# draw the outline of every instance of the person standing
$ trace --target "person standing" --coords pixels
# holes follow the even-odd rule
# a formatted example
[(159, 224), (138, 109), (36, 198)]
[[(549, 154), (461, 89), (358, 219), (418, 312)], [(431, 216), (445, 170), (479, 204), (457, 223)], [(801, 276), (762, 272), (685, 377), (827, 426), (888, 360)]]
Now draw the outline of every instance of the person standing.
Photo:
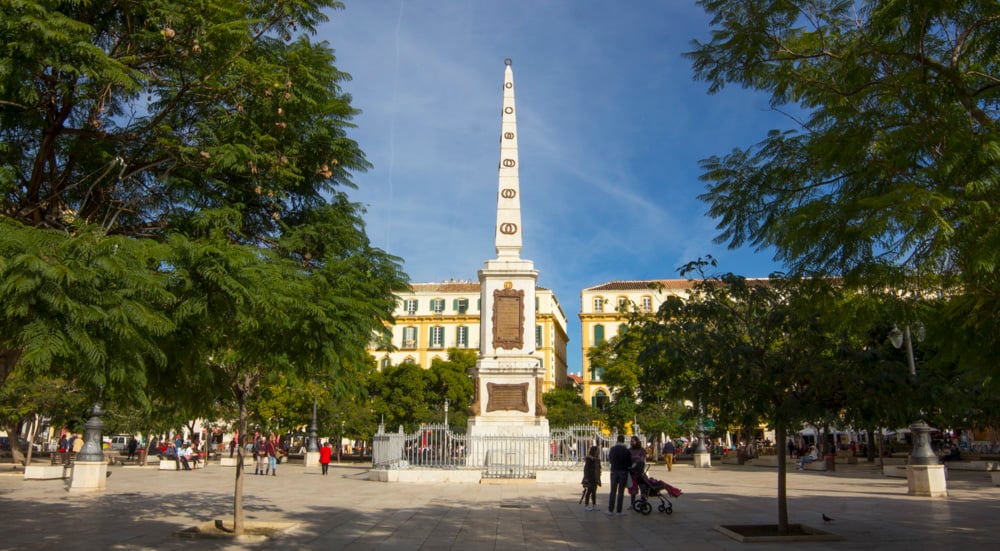
[(616, 508), (619, 515), (623, 515), (622, 508), (623, 500), (628, 478), (628, 470), (631, 463), (631, 455), (624, 443), (625, 438), (624, 435), (618, 435), (616, 444), (610, 448), (608, 457), (611, 470), (610, 475), (610, 483), (609, 506), (606, 514), (611, 515), (615, 514)]
[(255, 460), (255, 475), (264, 475), (265, 473), (267, 457), (266, 443), (263, 437), (259, 437), (254, 441), (253, 452)]
[(672, 467), (675, 453), (676, 453), (676, 447), (670, 437), (667, 437), (666, 441), (663, 447), (663, 452), (665, 463), (668, 469), (668, 471), (672, 471)]
[(138, 440), (133, 436), (129, 438), (127, 450), (128, 448), (128, 454), (127, 459), (130, 461), (135, 458), (136, 451), (138, 447)]
[(632, 436), (630, 440), (629, 455), (630, 453), (630, 464), (629, 468), (630, 474), (629, 480), (630, 508), (634, 508), (636, 499), (636, 495), (639, 491), (638, 478), (645, 472), (646, 452), (638, 436)]
[(329, 440), (326, 440), (320, 450), (319, 460), (320, 462), (323, 476), (327, 476), (330, 462), (331, 462), (332, 450)]
[(589, 451), (585, 459), (583, 478), (582, 483), (585, 489), (584, 497), (585, 511), (593, 511), (598, 510), (596, 502), (596, 488), (601, 485), (601, 473), (600, 450), (598, 446), (592, 446)]
[(267, 471), (265, 471), (265, 476), (269, 470), (273, 476), (276, 476), (276, 470), (278, 449), (278, 445), (275, 439), (272, 438), (267, 441), (266, 447), (267, 463)]

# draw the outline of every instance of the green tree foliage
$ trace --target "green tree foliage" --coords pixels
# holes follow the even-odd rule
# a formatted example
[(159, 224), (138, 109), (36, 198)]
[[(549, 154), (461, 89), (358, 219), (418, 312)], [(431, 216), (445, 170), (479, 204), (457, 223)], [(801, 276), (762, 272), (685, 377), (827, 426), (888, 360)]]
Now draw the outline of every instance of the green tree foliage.
[(697, 78), (707, 81), (712, 93), (732, 83), (769, 94), (773, 108), (786, 110), (799, 124), (791, 130), (774, 130), (756, 145), (702, 161), (709, 213), (719, 219), (719, 242), (772, 248), (796, 272), (842, 275), (850, 279), (870, 277), (872, 265), (905, 265), (911, 274), (954, 274), (951, 303), (941, 312), (950, 320), (944, 334), (935, 335), (945, 360), (980, 369), (980, 377), (996, 379), (993, 359), (1000, 353), (1000, 326), (995, 312), (1000, 311), (1000, 211), (998, 205), (1000, 177), (998, 119), (1000, 112), (1000, 3), (974, 0), (911, 2), (885, 0), (861, 3), (831, 0), (745, 2), (740, 0), (704, 0), (699, 2), (713, 18), (711, 40), (696, 43), (689, 54)]
[[(709, 414), (721, 425), (752, 429), (763, 423), (775, 428), (777, 441), (784, 443), (788, 429), (837, 416), (843, 407), (843, 391), (833, 359), (836, 346), (831, 332), (821, 315), (831, 289), (824, 281), (774, 277), (767, 281), (750, 281), (738, 276), (728, 274), (694, 281), (688, 298), (669, 297), (653, 318), (640, 318), (627, 334), (635, 333), (642, 344), (637, 357), (638, 364), (646, 366), (663, 389), (664, 396), (691, 399), (696, 410)], [(785, 500), (785, 455), (779, 454), (778, 483), (778, 526), (787, 531), (787, 504)], [(701, 270), (704, 260), (688, 267)]]
[(441, 408), (443, 404), (435, 404), (429, 401), (431, 380), (429, 371), (412, 362), (405, 362), (396, 366), (387, 366), (372, 377), (370, 391), (374, 399), (374, 409), (381, 422), (383, 418), (386, 430), (395, 432), (400, 425), (407, 431), (414, 431), (422, 423), (428, 422), (435, 417), (435, 409)]
[[(644, 342), (641, 334), (627, 330), (589, 350), (590, 365), (602, 370), (602, 379), (612, 390), (613, 397), (605, 412), (605, 419), (608, 425), (617, 430), (624, 430), (636, 421), (646, 435), (688, 433), (687, 429), (692, 428), (695, 416), (689, 415), (681, 400), (675, 398), (684, 394), (672, 394), (664, 384), (664, 380), (653, 364), (640, 362), (639, 355), (643, 348)], [(629, 314), (629, 328), (639, 325), (648, 320), (648, 314), (634, 311)]]
[(576, 389), (570, 388), (555, 388), (543, 394), (543, 402), (547, 410), (546, 416), (551, 427), (558, 428), (582, 425), (591, 425), (595, 418), (595, 411), (585, 402)]
[[(332, 0), (222, 0), (146, 0), (134, 2), (0, 2), (0, 252), (0, 367), (5, 375), (17, 369), (71, 377), (108, 396), (150, 406), (147, 391), (153, 389), (194, 416), (215, 412), (220, 404), (236, 405), (244, 435), (247, 410), (261, 382), (325, 377), (345, 389), (360, 387), (348, 366), (361, 365), (366, 343), (391, 320), (395, 292), (407, 286), (398, 259), (370, 246), (361, 217), (363, 207), (347, 200), (351, 174), (369, 168), (363, 153), (346, 134), (357, 111), (339, 85), (351, 77), (337, 70), (331, 47), (309, 40), (316, 27), (343, 4)], [(241, 469), (237, 468), (236, 529), (242, 530)]]
[[(442, 404), (446, 398), (449, 404), (449, 426), (466, 427), (474, 390), (474, 382), (469, 374), (469, 370), (475, 367), (478, 357), (478, 352), (474, 350), (451, 348), (448, 352), (447, 360), (436, 359), (432, 361), (429, 373), (430, 393), (432, 404)], [(440, 417), (434, 416), (434, 422), (443, 422), (443, 409)]]

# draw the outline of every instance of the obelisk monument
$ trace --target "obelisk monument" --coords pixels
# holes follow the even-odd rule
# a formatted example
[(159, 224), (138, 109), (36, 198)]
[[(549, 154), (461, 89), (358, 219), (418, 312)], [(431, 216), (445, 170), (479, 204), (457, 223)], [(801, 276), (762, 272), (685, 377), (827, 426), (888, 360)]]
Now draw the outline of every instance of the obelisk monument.
[[(512, 62), (507, 58), (504, 78), (495, 242), (497, 258), (486, 261), (478, 275), (481, 286), (480, 357), (471, 373), (475, 382), (475, 396), (467, 429), (470, 435), (527, 436), (548, 436), (549, 428), (542, 399), (543, 371), (537, 358), (532, 355), (535, 350), (535, 292), (538, 275), (531, 260), (521, 259), (522, 235), (520, 199), (518, 143)], [(547, 457), (545, 449), (537, 451)]]

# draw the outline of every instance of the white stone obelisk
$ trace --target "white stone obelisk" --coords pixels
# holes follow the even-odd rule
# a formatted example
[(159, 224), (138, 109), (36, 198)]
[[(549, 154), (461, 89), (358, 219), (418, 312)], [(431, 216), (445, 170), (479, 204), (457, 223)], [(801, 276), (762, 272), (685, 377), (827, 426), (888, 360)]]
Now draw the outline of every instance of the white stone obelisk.
[[(475, 396), (467, 432), (472, 436), (548, 436), (549, 428), (541, 398), (543, 371), (533, 353), (535, 349), (535, 291), (538, 274), (531, 261), (521, 258), (522, 236), (516, 117), (513, 74), (509, 58), (506, 64), (503, 93), (501, 139), (495, 239), (497, 259), (487, 260), (478, 275), (481, 284), (480, 357), (471, 373), (475, 381)], [(474, 456), (468, 459), (481, 464), (520, 461), (530, 465), (548, 462), (548, 452), (544, 444), (523, 449), (469, 450)], [(502, 457), (514, 454), (522, 457)]]

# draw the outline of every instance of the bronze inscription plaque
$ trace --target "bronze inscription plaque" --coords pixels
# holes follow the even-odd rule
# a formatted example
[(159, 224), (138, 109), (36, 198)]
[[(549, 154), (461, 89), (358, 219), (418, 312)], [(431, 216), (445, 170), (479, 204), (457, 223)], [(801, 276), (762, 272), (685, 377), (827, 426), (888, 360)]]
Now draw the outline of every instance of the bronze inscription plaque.
[(528, 413), (529, 409), (527, 398), (529, 383), (515, 384), (505, 384), (487, 383), (488, 399), (486, 412), (501, 410), (514, 410)]
[(493, 320), (493, 347), (497, 349), (503, 348), (510, 349), (519, 349), (523, 347), (523, 328), (524, 324), (523, 301), (524, 294), (522, 290), (505, 289), (494, 291)]

